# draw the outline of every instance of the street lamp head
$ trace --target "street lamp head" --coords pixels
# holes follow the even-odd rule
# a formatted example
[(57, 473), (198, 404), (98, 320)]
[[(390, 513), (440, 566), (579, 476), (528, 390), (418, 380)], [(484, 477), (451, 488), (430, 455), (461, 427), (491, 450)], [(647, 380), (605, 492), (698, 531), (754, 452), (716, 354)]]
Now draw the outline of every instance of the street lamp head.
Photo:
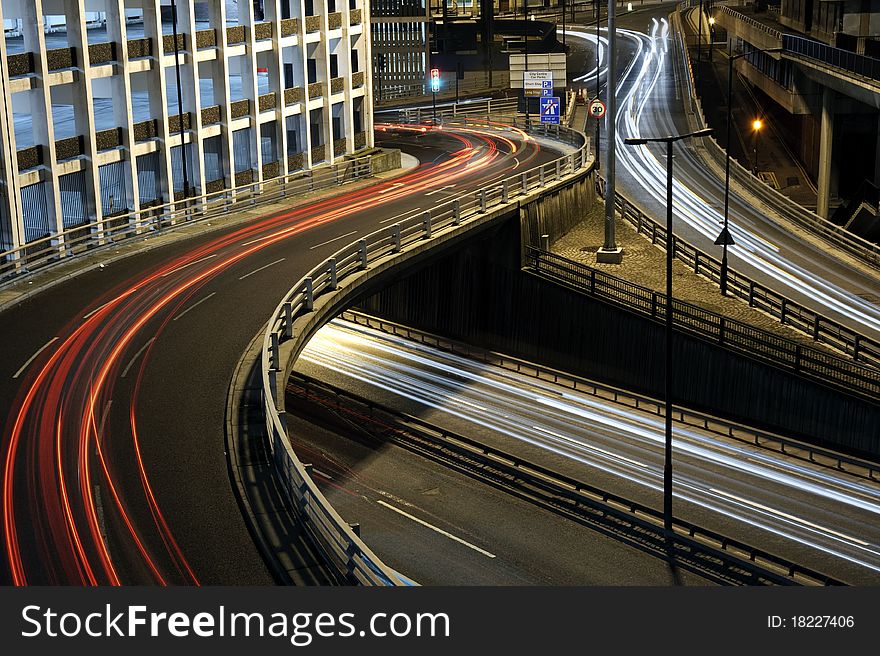
[(710, 16), (709, 19), (709, 23), (710, 27), (714, 27), (716, 20), (715, 22), (715, 18)]
[(706, 128), (693, 132), (690, 136), (696, 138), (710, 136), (713, 132), (713, 128)]
[(762, 121), (759, 119), (755, 119), (752, 124), (753, 129), (757, 132), (758, 131), (762, 128)]
[(644, 145), (649, 141), (645, 138), (625, 138), (624, 141), (625, 145)]

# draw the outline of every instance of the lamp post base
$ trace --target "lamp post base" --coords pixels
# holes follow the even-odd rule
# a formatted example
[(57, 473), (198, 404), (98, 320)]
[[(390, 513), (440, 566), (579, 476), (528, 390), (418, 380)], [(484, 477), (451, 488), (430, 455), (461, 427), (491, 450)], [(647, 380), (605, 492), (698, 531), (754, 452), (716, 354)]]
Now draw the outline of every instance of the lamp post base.
[(596, 259), (597, 263), (610, 264), (621, 264), (623, 257), (623, 248), (608, 249), (602, 248), (596, 252)]

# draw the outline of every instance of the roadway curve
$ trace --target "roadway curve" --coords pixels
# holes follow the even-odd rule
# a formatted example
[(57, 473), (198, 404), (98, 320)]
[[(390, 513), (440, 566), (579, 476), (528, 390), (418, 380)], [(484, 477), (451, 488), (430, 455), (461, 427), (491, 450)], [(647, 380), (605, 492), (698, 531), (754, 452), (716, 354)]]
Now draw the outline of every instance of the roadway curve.
[[(662, 417), (426, 346), (336, 319), (318, 332), (301, 354), (295, 369), (308, 375), (559, 472), (649, 506), (661, 505), (664, 427)], [(880, 487), (877, 482), (745, 444), (695, 427), (676, 425), (674, 439), (674, 487), (676, 516), (850, 583), (880, 584)], [(495, 536), (493, 528), (476, 521), (462, 525), (469, 535)], [(358, 508), (383, 497), (371, 494), (363, 481), (354, 480), (359, 495)], [(377, 476), (372, 460), (386, 456), (379, 449), (361, 469), (366, 479)], [(516, 521), (513, 509), (494, 518), (502, 524)], [(334, 495), (349, 507), (355, 502), (338, 493)], [(384, 513), (387, 521), (388, 509), (373, 508), (372, 515)], [(424, 500), (410, 494), (409, 500), (424, 505)], [(329, 450), (323, 442), (314, 451)], [(441, 510), (447, 517), (455, 510), (448, 508)], [(359, 515), (352, 514), (349, 521), (359, 521)], [(401, 570), (412, 577), (412, 569)]]
[[(684, 109), (684, 67), (676, 67), (666, 7), (622, 17), (618, 24), (618, 96), (616, 185), (619, 192), (637, 203), (653, 217), (666, 220), (666, 158), (664, 145), (625, 146), (624, 137), (660, 137), (690, 131)], [(730, 267), (793, 299), (871, 338), (880, 339), (880, 306), (864, 298), (877, 294), (880, 276), (866, 265), (858, 264), (813, 237), (803, 238), (798, 230), (787, 230), (768, 218), (761, 204), (730, 190), (730, 228), (737, 245), (729, 249)], [(713, 245), (723, 223), (723, 181), (715, 177), (692, 150), (694, 143), (682, 142), (675, 145), (674, 172), (674, 232), (703, 251), (720, 257), (720, 247)], [(573, 28), (568, 34), (583, 43), (595, 44), (595, 31)], [(589, 69), (573, 76), (576, 80), (585, 74), (584, 84), (594, 80), (595, 64), (588, 64)], [(605, 39), (603, 35), (601, 71), (605, 71)]]
[[(433, 201), (482, 188), (491, 180), (553, 158), (549, 152), (515, 131), (473, 130), (428, 132), (409, 149), (423, 164), (398, 178), (361, 185), (337, 196), (310, 201), (292, 200), (289, 209), (125, 259), (54, 287), (0, 315), (0, 329), (8, 355), (0, 366), (0, 396), (8, 413), (2, 441), (4, 581), (16, 584), (253, 584), (272, 582), (244, 525), (229, 482), (224, 451), (224, 411), (229, 380), (240, 355), (292, 283), (335, 251), (344, 239), (354, 240), (398, 216), (428, 208)], [(424, 194), (454, 184), (430, 198)]]

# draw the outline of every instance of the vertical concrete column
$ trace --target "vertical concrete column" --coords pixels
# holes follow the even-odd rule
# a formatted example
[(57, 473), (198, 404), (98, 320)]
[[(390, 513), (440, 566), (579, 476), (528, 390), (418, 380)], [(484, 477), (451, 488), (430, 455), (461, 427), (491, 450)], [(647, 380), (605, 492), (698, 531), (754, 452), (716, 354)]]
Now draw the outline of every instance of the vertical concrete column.
[(299, 48), (294, 57), (299, 57), (300, 62), (298, 68), (302, 71), (303, 87), (303, 96), (301, 120), (303, 135), (303, 154), (304, 168), (311, 169), (313, 165), (311, 155), (313, 145), (311, 135), (311, 99), (309, 95), (308, 58), (308, 45), (306, 41), (306, 16), (304, 0), (294, 0), (293, 4), (298, 4), (300, 17), (298, 38)]
[(831, 189), (833, 142), (834, 106), (834, 91), (827, 87), (823, 89), (820, 135), (819, 165), (818, 182), (817, 215), (827, 219), (829, 215), (829, 204)]
[(371, 49), (372, 43), (370, 7), (370, 3), (358, 0), (358, 4), (362, 14), (362, 41), (361, 45), (363, 54), (362, 58), (365, 82), (363, 101), (363, 127), (366, 137), (366, 148), (374, 148), (373, 105), (374, 101), (373, 97), (372, 74), (372, 53)]
[(318, 55), (317, 67), (319, 80), (324, 79), (324, 92), (322, 98), (323, 113), (322, 111), (325, 155), (325, 162), (329, 163), (333, 162), (334, 144), (334, 134), (332, 128), (332, 120), (333, 116), (331, 99), (332, 93), (331, 87), (329, 34), (328, 5), (326, 1), (320, 2), (313, 3), (320, 13), (321, 19), (320, 41), (316, 51)]
[(246, 50), (240, 72), (243, 94), (250, 102), (250, 118), (251, 132), (254, 138), (250, 142), (250, 155), (251, 161), (256, 168), (254, 182), (262, 182), (262, 155), (260, 145), (259, 104), (258, 99), (259, 95), (258, 86), (255, 45), (254, 22), (255, 24), (253, 2), (238, 2), (239, 24), (245, 26), (245, 46)]
[(264, 0), (264, 21), (272, 23), (272, 49), (268, 65), (268, 72), (270, 92), (274, 92), (276, 96), (275, 122), (276, 126), (276, 141), (275, 145), (279, 166), (279, 176), (283, 177), (288, 173), (287, 154), (287, 134), (286, 127), (281, 32), (281, 0)]
[[(161, 7), (160, 3), (151, 1), (143, 3), (143, 22), (145, 37), (150, 39), (153, 52), (152, 66), (148, 74), (150, 81), (148, 92), (151, 118), (156, 120), (157, 129), (159, 169), (159, 184), (163, 203), (174, 202), (174, 187), (169, 136), (167, 93)], [(159, 90), (158, 94), (153, 90)]]
[(352, 99), (352, 51), (350, 31), (350, 10), (348, 0), (338, 0), (337, 9), (342, 14), (342, 35), (338, 52), (338, 71), (344, 82), (343, 123), (343, 132), (342, 137), (346, 139), (346, 153), (351, 153), (354, 149), (353, 115), (354, 111)]
[[(33, 53), (35, 64), (35, 86), (28, 92), (34, 144), (43, 146), (43, 159), (45, 166), (41, 172), (41, 177), (44, 182), (48, 219), (50, 230), (55, 234), (62, 233), (63, 227), (59, 189), (55, 163), (56, 159), (55, 138), (50, 84), (46, 57), (42, 55), (46, 50), (45, 35), (43, 31), (44, 16), (42, 0), (35, 0), (31, 2), (22, 2), (22, 27), (25, 51)], [(59, 237), (62, 255), (64, 255), (63, 237)]]
[[(70, 86), (72, 103), (74, 112), (76, 135), (83, 137), (85, 193), (83, 201), (83, 215), (89, 223), (94, 223), (98, 231), (103, 230), (103, 211), (100, 195), (100, 186), (97, 156), (93, 95), (91, 81), (90, 58), (86, 25), (84, 0), (74, 2), (64, 2), (67, 35), (69, 44), (73, 50), (78, 72)], [(103, 243), (103, 238), (99, 238), (99, 243)]]
[[(17, 147), (15, 138), (12, 99), (9, 90), (10, 79), (5, 38), (0, 40), (0, 102), (0, 174), (0, 183), (2, 187), (0, 194), (0, 219), (4, 224), (2, 231), (9, 235), (9, 241), (0, 244), (0, 250), (13, 249), (22, 246), (24, 242), (20, 188), (18, 181)], [(0, 25), (3, 21), (2, 5), (0, 5)]]
[(175, 54), (180, 58), (181, 88), (184, 114), (190, 112), (190, 129), (184, 131), (184, 148), (186, 143), (192, 143), (192, 157), (187, 157), (191, 195), (196, 196), (205, 192), (204, 160), (204, 151), (202, 139), (201, 100), (197, 56), (195, 12), (193, 3), (182, 0), (177, 0), (178, 34), (184, 34), (184, 40), (188, 47), (183, 52)]
[(221, 118), (220, 123), (223, 167), (226, 188), (234, 187), (233, 143), (231, 125), (230, 90), (228, 74), (228, 44), (226, 26), (226, 0), (210, 0), (208, 5), (210, 25), (216, 30), (216, 59), (211, 63), (212, 83), (215, 103), (219, 105)]
[(131, 93), (131, 84), (128, 72), (129, 64), (124, 0), (108, 0), (106, 7), (107, 11), (106, 18), (107, 32), (109, 41), (117, 44), (116, 55), (117, 64), (114, 68), (114, 73), (109, 82), (112, 93), (114, 120), (116, 126), (121, 128), (121, 145), (126, 163), (127, 173), (125, 178), (126, 192), (131, 200), (131, 208), (137, 213), (140, 209), (140, 204), (136, 162), (133, 150), (134, 141)]

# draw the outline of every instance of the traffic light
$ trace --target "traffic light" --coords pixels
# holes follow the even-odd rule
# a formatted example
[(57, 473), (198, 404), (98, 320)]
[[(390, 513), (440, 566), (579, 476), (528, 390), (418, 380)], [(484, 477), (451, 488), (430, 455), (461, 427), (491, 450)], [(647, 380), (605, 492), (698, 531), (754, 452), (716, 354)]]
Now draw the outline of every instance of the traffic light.
[(433, 93), (437, 93), (440, 89), (440, 70), (434, 67), (431, 71), (431, 89)]

